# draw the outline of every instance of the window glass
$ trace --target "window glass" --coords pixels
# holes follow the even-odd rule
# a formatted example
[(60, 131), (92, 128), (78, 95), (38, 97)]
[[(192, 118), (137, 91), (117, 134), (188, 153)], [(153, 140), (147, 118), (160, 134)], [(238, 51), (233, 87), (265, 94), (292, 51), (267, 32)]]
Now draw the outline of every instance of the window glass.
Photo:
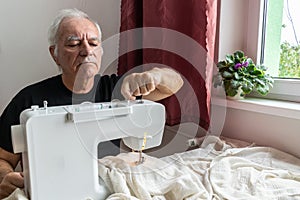
[(263, 27), (264, 35), (263, 40), (261, 62), (265, 64), (269, 68), (269, 72), (273, 77), (284, 78), (288, 78), (299, 79), (300, 77), (300, 14), (299, 10), (300, 6), (300, 0), (265, 0), (264, 11), (264, 23)]

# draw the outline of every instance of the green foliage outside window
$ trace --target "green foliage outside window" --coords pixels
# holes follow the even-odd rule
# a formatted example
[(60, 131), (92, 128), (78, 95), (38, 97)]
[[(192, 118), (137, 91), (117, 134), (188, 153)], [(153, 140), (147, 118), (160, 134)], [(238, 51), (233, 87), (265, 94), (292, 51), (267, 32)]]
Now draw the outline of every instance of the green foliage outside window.
[(279, 70), (279, 77), (294, 78), (300, 78), (300, 45), (292, 45), (287, 42), (283, 42), (281, 45), (280, 59)]

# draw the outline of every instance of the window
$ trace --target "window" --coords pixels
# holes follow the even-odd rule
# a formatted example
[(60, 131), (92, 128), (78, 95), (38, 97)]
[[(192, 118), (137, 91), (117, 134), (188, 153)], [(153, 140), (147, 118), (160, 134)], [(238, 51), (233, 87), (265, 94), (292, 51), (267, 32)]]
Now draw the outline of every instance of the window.
[[(274, 88), (270, 92), (267, 98), (290, 100), (300, 102), (300, 24), (298, 23), (300, 20), (300, 13), (298, 9), (300, 6), (300, 0), (261, 0), (259, 7), (261, 12), (261, 16), (257, 26), (261, 26), (261, 39), (257, 41), (261, 44), (261, 50), (258, 49), (260, 61), (269, 68), (268, 72), (275, 78)], [(251, 14), (251, 9), (255, 9), (249, 5), (249, 11)]]

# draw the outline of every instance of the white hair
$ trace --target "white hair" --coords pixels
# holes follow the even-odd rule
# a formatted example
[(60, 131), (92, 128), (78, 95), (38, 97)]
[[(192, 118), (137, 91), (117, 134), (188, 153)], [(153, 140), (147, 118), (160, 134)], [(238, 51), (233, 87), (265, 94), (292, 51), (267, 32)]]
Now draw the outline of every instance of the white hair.
[[(99, 35), (99, 37), (100, 41), (102, 36), (101, 29), (98, 23), (90, 18), (87, 14), (75, 8), (71, 9), (66, 9), (60, 10), (58, 14), (50, 26), (48, 30), (48, 41), (50, 46), (55, 46), (57, 45), (58, 35), (58, 30), (61, 22), (66, 18), (85, 18), (92, 22), (96, 27), (98, 29)], [(57, 52), (57, 48), (55, 48), (55, 52)]]

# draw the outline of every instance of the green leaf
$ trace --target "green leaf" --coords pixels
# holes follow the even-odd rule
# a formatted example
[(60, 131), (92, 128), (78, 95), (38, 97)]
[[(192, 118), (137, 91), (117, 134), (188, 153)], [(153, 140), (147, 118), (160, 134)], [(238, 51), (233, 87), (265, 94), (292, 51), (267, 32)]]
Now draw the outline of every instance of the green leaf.
[(251, 92), (253, 90), (254, 86), (250, 81), (244, 81), (242, 86), (242, 90), (243, 90), (245, 94), (247, 94)]
[(234, 57), (231, 55), (226, 55), (226, 61), (229, 63), (234, 63)]
[(232, 66), (229, 66), (228, 70), (229, 68), (229, 71), (234, 72), (236, 71), (234, 67), (234, 64), (230, 65)]
[(254, 80), (254, 81), (264, 87), (266, 86), (265, 82), (264, 81), (257, 78), (255, 79)]
[(218, 74), (214, 76), (213, 79), (214, 86), (216, 89), (217, 86), (221, 86), (223, 82), (223, 80), (220, 74)]
[(269, 88), (267, 84), (266, 86), (259, 86), (256, 88), (257, 92), (261, 94), (261, 95), (265, 95), (269, 92)]
[(234, 56), (235, 58), (240, 60), (240, 59), (244, 58), (244, 52), (239, 50), (235, 52), (234, 51)]
[(254, 72), (256, 69), (255, 70), (255, 65), (251, 64), (249, 64), (247, 68), (244, 69), (246, 70), (250, 73)]
[(231, 81), (230, 79), (230, 84), (231, 88), (236, 89), (238, 89), (240, 86), (241, 85), (240, 82), (232, 79)]
[(235, 73), (233, 74), (235, 79), (238, 80), (242, 79), (241, 78), (237, 72), (233, 72)]
[(259, 70), (255, 69), (257, 70), (255, 70), (250, 74), (258, 76), (264, 75), (263, 71)]
[(248, 62), (248, 66), (251, 65), (255, 65), (252, 59), (251, 58), (247, 58), (246, 61)]
[(220, 68), (218, 69), (226, 67), (226, 62), (225, 61), (221, 61), (217, 63), (217, 67)]
[(229, 87), (230, 88), (226, 88), (228, 89), (224, 91), (226, 91), (226, 95), (229, 96), (234, 96), (238, 93), (236, 89)]
[(233, 76), (233, 74), (229, 72), (225, 71), (222, 73), (222, 77), (227, 78), (232, 78)]

